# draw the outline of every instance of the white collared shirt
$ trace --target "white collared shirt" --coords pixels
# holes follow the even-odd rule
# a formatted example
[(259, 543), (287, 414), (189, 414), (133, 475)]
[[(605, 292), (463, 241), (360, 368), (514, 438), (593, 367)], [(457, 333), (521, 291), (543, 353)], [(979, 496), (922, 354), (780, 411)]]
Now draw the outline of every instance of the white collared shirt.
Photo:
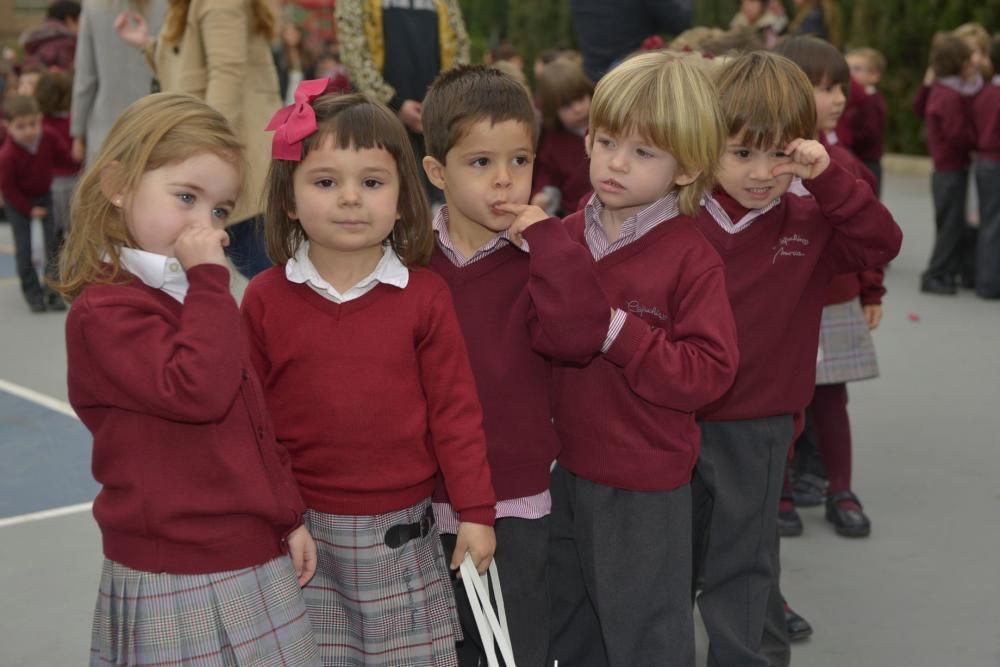
[(403, 289), (408, 283), (409, 271), (389, 244), (384, 245), (382, 257), (372, 272), (342, 294), (322, 277), (308, 256), (309, 242), (304, 240), (297, 249), (293, 257), (286, 262), (285, 269), (286, 277), (290, 282), (307, 285), (320, 295), (338, 304), (359, 298), (369, 292), (381, 282)]
[(137, 249), (123, 247), (120, 251), (121, 263), (125, 269), (149, 287), (163, 291), (180, 303), (184, 303), (189, 286), (186, 274), (180, 262), (174, 258)]

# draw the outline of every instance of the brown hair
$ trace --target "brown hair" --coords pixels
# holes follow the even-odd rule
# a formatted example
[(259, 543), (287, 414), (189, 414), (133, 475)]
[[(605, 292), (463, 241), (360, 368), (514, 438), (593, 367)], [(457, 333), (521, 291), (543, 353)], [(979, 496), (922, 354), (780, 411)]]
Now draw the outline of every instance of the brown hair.
[(70, 108), (72, 96), (72, 75), (65, 71), (50, 71), (43, 74), (36, 85), (34, 96), (38, 104), (39, 110), (45, 115), (68, 112)]
[(523, 86), (510, 76), (496, 69), (480, 65), (463, 65), (441, 73), (431, 85), (423, 102), (422, 120), (427, 154), (443, 164), (450, 149), (461, 140), (470, 125), (476, 122), (485, 120), (493, 124), (508, 121), (522, 122), (528, 127), (534, 144), (536, 131), (535, 114), (531, 99)]
[[(395, 114), (384, 105), (364, 94), (345, 95), (327, 94), (311, 102), (319, 128), (302, 142), (302, 160), (331, 136), (337, 149), (384, 149), (394, 158), (400, 178), (398, 209), (400, 215), (389, 237), (390, 244), (402, 262), (408, 266), (428, 263), (433, 247), (433, 240), (428, 203), (410, 141), (404, 127)], [(294, 175), (301, 162), (275, 159), (271, 163), (264, 190), (267, 198), (265, 205), (265, 233), (269, 257), (277, 264), (283, 264), (293, 257), (298, 246), (308, 238), (300, 222), (289, 217), (288, 212), (296, 210), (294, 191)]]
[[(169, 6), (164, 20), (160, 38), (167, 43), (179, 43), (183, 37), (187, 26), (188, 16), (191, 0), (169, 0)], [(249, 18), (253, 20), (254, 32), (263, 36), (269, 41), (273, 38), (276, 27), (276, 19), (267, 0), (247, 0), (252, 14)]]
[(40, 113), (37, 101), (32, 97), (21, 95), (9, 95), (3, 101), (3, 116), (5, 120), (12, 120), (22, 117)]
[(594, 85), (586, 75), (580, 64), (563, 58), (558, 58), (543, 67), (536, 81), (536, 86), (540, 102), (544, 127), (551, 129), (558, 127), (560, 121), (558, 115), (559, 109), (585, 97), (593, 97)]
[(850, 94), (850, 70), (845, 58), (832, 44), (814, 36), (793, 36), (781, 40), (774, 49), (774, 53), (786, 57), (800, 67), (814, 86), (827, 85), (840, 85), (846, 97)]
[(490, 64), (494, 65), (499, 62), (511, 60), (522, 57), (520, 53), (510, 42), (503, 41), (489, 51)]
[(964, 67), (971, 60), (972, 50), (964, 40), (953, 33), (939, 32), (933, 37), (930, 54), (930, 64), (937, 78), (952, 76), (957, 76), (961, 74)]
[(861, 47), (848, 50), (846, 57), (855, 56), (865, 59), (868, 65), (868, 67), (880, 75), (884, 73), (887, 66), (887, 62), (885, 56), (880, 52), (875, 49), (868, 47)]
[(743, 142), (746, 147), (765, 149), (785, 144), (795, 138), (813, 138), (816, 134), (817, 116), (813, 85), (800, 67), (784, 56), (762, 51), (758, 51), (735, 57), (721, 66), (716, 73), (716, 80), (719, 90), (722, 110), (726, 118), (728, 137), (734, 137), (743, 132)]
[(679, 208), (685, 215), (695, 215), (702, 195), (713, 183), (718, 170), (726, 139), (724, 119), (718, 100), (718, 92), (709, 75), (703, 58), (699, 55), (686, 55), (665, 51), (646, 51), (630, 57), (606, 74), (597, 84), (591, 107), (588, 148), (592, 148), (597, 131), (602, 130), (616, 136), (625, 136), (634, 132), (655, 146), (670, 153), (677, 161), (680, 172), (697, 177), (691, 184), (676, 187)]
[(61, 280), (57, 288), (68, 300), (73, 300), (90, 283), (117, 283), (124, 270), (120, 257), (120, 248), (135, 246), (128, 230), (123, 209), (113, 204), (108, 193), (133, 193), (145, 173), (170, 164), (181, 162), (197, 154), (211, 153), (233, 164), (244, 175), (243, 147), (222, 115), (194, 96), (174, 93), (158, 93), (141, 98), (128, 107), (116, 120), (94, 160), (81, 177), (72, 202), (72, 225), (61, 254)]

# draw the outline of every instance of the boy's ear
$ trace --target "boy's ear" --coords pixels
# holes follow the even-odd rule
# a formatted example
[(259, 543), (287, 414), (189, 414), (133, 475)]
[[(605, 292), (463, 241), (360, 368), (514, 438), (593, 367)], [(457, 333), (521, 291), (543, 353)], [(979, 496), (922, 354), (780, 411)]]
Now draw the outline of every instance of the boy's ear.
[(435, 158), (431, 156), (425, 156), (422, 161), (422, 166), (429, 180), (434, 186), (443, 191), (445, 187), (444, 165)]
[(101, 191), (108, 200), (116, 207), (121, 208), (124, 200), (124, 194), (121, 190), (122, 178), (122, 166), (120, 162), (116, 161), (112, 161), (101, 171), (100, 180)]
[(682, 187), (692, 184), (699, 178), (702, 173), (702, 170), (697, 170), (690, 174), (686, 173), (678, 173), (674, 180), (675, 184)]

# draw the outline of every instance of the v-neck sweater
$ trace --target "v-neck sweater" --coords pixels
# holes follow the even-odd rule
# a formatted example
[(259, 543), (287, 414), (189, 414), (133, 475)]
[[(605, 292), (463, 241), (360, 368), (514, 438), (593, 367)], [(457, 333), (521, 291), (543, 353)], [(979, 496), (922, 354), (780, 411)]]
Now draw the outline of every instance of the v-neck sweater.
[(723, 397), (699, 411), (699, 417), (706, 420), (734, 420), (753, 419), (800, 412), (810, 401), (815, 383), (815, 361), (821, 313), (833, 275), (882, 268), (898, 253), (903, 235), (888, 210), (878, 201), (870, 187), (834, 162), (819, 177), (803, 182), (813, 197), (783, 194), (780, 203), (739, 234), (728, 234), (703, 208), (697, 219), (697, 226), (718, 252), (726, 266), (726, 284), (739, 335), (740, 363), (735, 383)]
[(488, 468), (480, 407), (467, 355), (448, 289), (440, 278), (425, 268), (410, 269), (410, 281), (404, 289), (383, 283), (356, 299), (337, 304), (318, 294), (307, 285), (290, 282), (279, 265), (257, 275), (247, 288), (241, 308), (253, 362), (260, 376), (279, 442), (287, 448), (306, 505), (324, 513), (347, 515), (376, 515), (409, 507), (432, 495), (440, 468), (453, 505), (463, 521), (492, 525), (495, 499)]
[[(553, 426), (549, 388), (552, 358), (573, 363), (586, 363), (598, 354), (608, 332), (610, 308), (594, 273), (594, 264), (587, 250), (570, 238), (559, 218), (551, 218), (528, 227), (523, 234), (531, 250), (529, 254), (509, 244), (472, 263), (458, 268), (437, 245), (430, 264), (449, 286), (466, 343), (482, 407), (492, 478), (499, 501), (535, 495), (548, 489), (551, 463), (558, 455), (559, 441)], [(441, 488), (434, 500), (448, 500)]]
[[(608, 351), (586, 364), (556, 364), (553, 375), (553, 419), (561, 441), (559, 463), (578, 476), (599, 484), (635, 491), (669, 491), (689, 483), (701, 440), (694, 412), (722, 395), (732, 383), (738, 363), (736, 330), (725, 289), (724, 265), (688, 216), (678, 216), (661, 223), (640, 238), (595, 262), (596, 275), (611, 305), (627, 313), (624, 324)], [(564, 220), (571, 237), (586, 247), (584, 213), (579, 211)]]

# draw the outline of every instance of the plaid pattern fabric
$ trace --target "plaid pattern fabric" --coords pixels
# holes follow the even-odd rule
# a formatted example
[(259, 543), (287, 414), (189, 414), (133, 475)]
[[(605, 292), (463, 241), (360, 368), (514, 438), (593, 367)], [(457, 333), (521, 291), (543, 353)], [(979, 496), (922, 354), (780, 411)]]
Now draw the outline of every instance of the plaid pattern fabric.
[(847, 302), (825, 306), (823, 310), (817, 364), (816, 385), (835, 384), (878, 377), (879, 371), (873, 341), (869, 330), (865, 322), (862, 307), (858, 298)]
[(109, 665), (209, 667), (294, 667), (320, 665), (319, 657), (313, 634), (290, 559), (284, 555), (258, 566), (232, 571), (201, 575), (178, 575), (142, 572), (105, 559), (93, 624), (90, 666), (105, 667)]
[(379, 667), (456, 667), (455, 638), (461, 636), (453, 595), (438, 531), (435, 526), (426, 537), (413, 539), (394, 550), (383, 544), (386, 530), (396, 524), (418, 522), (424, 515), (430, 502), (425, 501), (407, 509), (371, 516), (346, 516), (307, 511), (306, 522), (317, 544), (319, 555), (316, 575), (303, 592), (324, 665)]

